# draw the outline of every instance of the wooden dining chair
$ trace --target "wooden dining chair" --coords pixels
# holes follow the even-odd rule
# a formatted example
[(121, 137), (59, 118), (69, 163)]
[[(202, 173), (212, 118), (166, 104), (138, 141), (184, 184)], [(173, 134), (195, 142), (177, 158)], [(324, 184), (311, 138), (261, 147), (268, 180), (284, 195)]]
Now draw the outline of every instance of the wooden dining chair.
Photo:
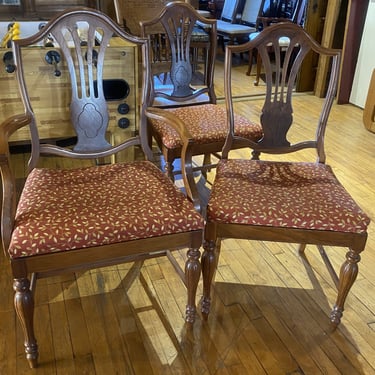
[[(333, 169), (325, 163), (326, 158), (324, 144), (326, 127), (337, 86), (341, 51), (322, 47), (309, 36), (303, 28), (292, 23), (281, 23), (267, 27), (253, 40), (239, 46), (227, 46), (225, 58), (225, 91), (229, 130), (218, 167), (207, 207), (207, 220), (205, 229), (204, 252), (202, 256), (203, 288), (202, 313), (207, 319), (210, 309), (210, 292), (219, 258), (220, 242), (224, 237), (250, 240), (247, 251), (251, 253), (251, 241), (268, 241), (300, 244), (299, 251), (302, 256), (307, 245), (316, 245), (337, 287), (337, 297), (330, 318), (333, 329), (339, 324), (343, 313), (345, 300), (357, 276), (360, 254), (365, 248), (369, 218), (335, 177)], [(231, 86), (232, 55), (254, 49), (258, 50), (264, 64), (266, 77), (266, 95), (260, 118), (264, 136), (256, 143), (234, 133), (233, 102)], [(312, 109), (307, 121), (311, 126), (311, 132), (301, 132), (295, 119), (299, 108), (293, 105), (294, 85), (302, 62), (312, 52), (331, 60), (331, 64), (326, 97), (321, 100), (322, 108), (316, 115)], [(325, 246), (341, 251), (342, 246), (348, 248), (338, 276), (328, 257)], [(237, 142), (248, 145), (249, 149), (262, 154), (262, 160), (252, 160), (236, 157), (232, 151)], [(285, 37), (290, 41), (287, 51), (281, 51), (278, 40)], [(271, 43), (273, 50), (273, 61), (268, 53)], [(311, 149), (317, 158), (311, 161)]]
[[(174, 161), (180, 158), (184, 141), (173, 128), (173, 124), (181, 123), (185, 129), (186, 139), (191, 141), (191, 156), (204, 155), (203, 164), (196, 164), (195, 168), (204, 172), (213, 167), (216, 163), (211, 163), (211, 155), (217, 155), (221, 150), (225, 140), (227, 130), (225, 106), (216, 104), (216, 95), (214, 89), (214, 71), (217, 43), (216, 20), (202, 18), (193, 7), (186, 3), (180, 2), (173, 2), (166, 5), (159, 15), (153, 19), (141, 22), (142, 36), (147, 37), (151, 44), (155, 39), (155, 27), (159, 34), (160, 26), (164, 30), (163, 34), (165, 38), (163, 47), (170, 46), (170, 70), (169, 74), (170, 80), (165, 84), (155, 77), (150, 81), (151, 87), (147, 111), (150, 151), (154, 139), (164, 158), (166, 172), (172, 180), (179, 171), (174, 169)], [(260, 139), (261, 134), (260, 125), (252, 122), (240, 115), (235, 115), (237, 125), (236, 130), (244, 136), (254, 140)], [(204, 56), (203, 63), (197, 62), (197, 55)], [(150, 58), (150, 70), (158, 71), (153, 67), (154, 61)], [(149, 117), (152, 111), (158, 117)]]
[[(280, 6), (272, 12), (268, 11), (268, 12), (263, 8), (257, 20), (257, 27), (258, 31), (250, 34), (249, 37), (250, 40), (254, 39), (261, 31), (259, 31), (273, 24), (284, 22), (292, 22), (302, 27), (304, 21), (306, 8), (306, 0), (296, 0), (292, 7), (287, 11), (281, 11)], [(254, 83), (255, 87), (259, 85), (261, 73), (262, 65), (262, 61), (260, 56), (255, 49), (252, 54), (249, 55), (249, 62), (248, 69), (246, 75), (250, 76), (251, 74), (253, 59), (253, 55), (255, 55), (256, 63), (256, 77)], [(288, 46), (289, 41), (288, 38), (281, 38), (279, 42), (280, 47), (285, 50)], [(269, 52), (272, 53), (272, 47)]]
[[(222, 20), (218, 20), (217, 27), (219, 39), (224, 50), (226, 40), (228, 44), (242, 43), (248, 40), (249, 36), (253, 33), (257, 31), (258, 19), (260, 15), (263, 8), (264, 0), (246, 0), (244, 3), (243, 9), (235, 23), (230, 23)], [(229, 0), (224, 3), (234, 3)]]
[[(118, 143), (110, 143), (107, 138), (110, 115), (103, 87), (103, 72), (113, 61), (105, 58), (113, 43), (120, 47), (116, 60), (126, 65), (131, 62), (130, 57), (122, 52), (123, 46), (133, 45), (142, 52), (140, 73), (139, 112), (143, 113), (146, 102), (149, 76), (148, 62), (149, 46), (147, 40), (126, 33), (105, 14), (88, 8), (76, 8), (59, 14), (34, 36), (13, 41), (13, 52), (17, 79), (23, 104), (23, 111), (0, 124), (0, 164), (3, 197), (2, 201), (1, 234), (3, 248), (12, 268), (15, 308), (23, 331), (26, 357), (31, 368), (37, 367), (38, 347), (34, 331), (34, 297), (36, 281), (43, 277), (162, 256), (167, 256), (172, 260), (171, 250), (187, 248), (187, 258), (184, 271), (177, 267), (178, 262), (173, 262), (187, 287), (186, 323), (194, 323), (196, 312), (195, 296), (200, 274), (200, 249), (203, 233), (203, 219), (190, 201), (159, 168), (142, 156), (120, 162), (106, 162), (111, 155), (136, 147), (138, 156), (147, 140), (143, 137), (145, 133), (141, 127), (138, 133)], [(48, 90), (49, 84), (58, 82), (54, 90), (72, 88), (61, 108), (71, 112), (71, 131), (76, 137), (64, 146), (62, 142), (54, 142), (38, 137), (47, 125), (51, 135), (63, 125), (54, 116), (53, 102), (57, 91), (50, 91), (50, 102), (45, 103), (42, 122), (33, 109), (34, 101), (40, 98), (38, 90)], [(46, 62), (41, 60), (39, 71), (51, 71), (51, 75), (39, 83), (29, 86), (29, 75), (23, 73), (28, 65), (29, 48), (44, 40), (47, 35), (54, 38), (54, 51), (60, 54), (60, 74), (56, 77)], [(28, 174), (19, 198), (9, 146), (9, 138), (16, 132), (24, 129), (29, 130), (31, 147)], [(52, 118), (51, 123), (46, 120), (47, 114)], [(138, 92), (139, 87), (131, 87)]]

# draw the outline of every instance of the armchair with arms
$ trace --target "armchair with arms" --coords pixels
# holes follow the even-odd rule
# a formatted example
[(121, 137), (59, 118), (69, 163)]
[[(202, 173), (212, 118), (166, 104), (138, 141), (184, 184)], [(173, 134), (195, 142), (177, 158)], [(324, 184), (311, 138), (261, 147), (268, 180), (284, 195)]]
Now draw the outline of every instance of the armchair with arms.
[[(45, 277), (162, 256), (172, 257), (170, 250), (187, 248), (185, 271), (177, 269), (187, 288), (186, 323), (193, 323), (196, 315), (195, 295), (200, 275), (200, 251), (203, 229), (203, 219), (191, 202), (154, 164), (143, 157), (119, 163), (98, 164), (98, 161), (134, 147), (140, 150), (147, 148), (147, 134), (141, 121), (139, 134), (112, 145), (106, 138), (110, 115), (103, 88), (104, 71), (108, 72), (105, 56), (113, 39), (118, 39), (116, 45), (133, 44), (142, 50), (140, 101), (140, 112), (142, 116), (148, 95), (146, 83), (150, 80), (149, 61), (149, 45), (146, 39), (128, 34), (103, 13), (87, 8), (73, 8), (58, 15), (36, 34), (28, 38), (13, 41), (16, 75), (23, 104), (23, 113), (10, 118), (0, 125), (0, 166), (3, 196), (1, 219), (1, 233), (3, 249), (12, 269), (15, 307), (24, 335), (24, 346), (27, 360), (32, 368), (37, 366), (39, 351), (34, 330), (34, 296), (37, 279)], [(62, 107), (71, 113), (71, 130), (76, 136), (76, 141), (66, 147), (39, 138), (39, 131), (45, 124), (45, 117), (54, 115), (53, 100), (45, 106), (43, 122), (33, 110), (33, 101), (38, 99), (38, 89), (46, 90), (55, 82), (54, 89), (70, 87), (71, 91)], [(65, 65), (60, 66), (60, 75), (46, 79), (40, 84), (29, 86), (29, 76), (23, 72), (27, 67), (29, 47), (43, 40), (47, 35), (52, 37)], [(26, 127), (30, 132), (31, 153), (28, 174), (19, 199), (8, 141), (13, 132)], [(119, 49), (118, 60), (127, 65), (128, 57)], [(87, 27), (86, 39), (82, 41), (80, 30), (83, 24)], [(53, 118), (48, 124), (53, 129), (62, 125)], [(100, 43), (95, 42), (100, 36)]]

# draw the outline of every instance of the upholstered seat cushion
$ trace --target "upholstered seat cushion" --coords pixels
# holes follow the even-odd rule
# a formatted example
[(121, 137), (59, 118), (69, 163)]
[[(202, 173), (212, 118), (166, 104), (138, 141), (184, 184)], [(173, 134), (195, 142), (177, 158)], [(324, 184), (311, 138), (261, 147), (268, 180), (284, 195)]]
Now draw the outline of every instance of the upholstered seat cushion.
[(237, 35), (247, 34), (251, 33), (256, 32), (256, 27), (246, 25), (227, 22), (223, 20), (217, 20), (217, 29), (219, 34), (223, 33), (226, 34)]
[(243, 160), (222, 160), (217, 167), (216, 177), (207, 210), (208, 220), (217, 222), (266, 226), (360, 233), (365, 232), (370, 220), (337, 180), (328, 165), (310, 163), (296, 163)]
[(193, 27), (192, 36), (191, 38), (192, 42), (209, 42), (209, 36), (207, 32), (201, 27), (197, 25)]
[(203, 228), (204, 223), (202, 217), (194, 210), (192, 205), (161, 171), (150, 162), (141, 161), (128, 164), (117, 164), (69, 170), (34, 169), (28, 177), (17, 210), (14, 230), (9, 249), (10, 256), (13, 258), (51, 252), (83, 248), (164, 235), (179, 232), (192, 231)]
[[(213, 104), (203, 104), (199, 105), (165, 109), (172, 113), (184, 122), (196, 144), (200, 144), (218, 142), (224, 142), (228, 131), (226, 107)], [(151, 120), (152, 125), (161, 139), (164, 145), (170, 149), (181, 147), (181, 140), (176, 130), (164, 122), (159, 120)], [(241, 115), (235, 114), (235, 130), (236, 134), (255, 141), (261, 138), (262, 134), (262, 129), (260, 125), (249, 120)]]

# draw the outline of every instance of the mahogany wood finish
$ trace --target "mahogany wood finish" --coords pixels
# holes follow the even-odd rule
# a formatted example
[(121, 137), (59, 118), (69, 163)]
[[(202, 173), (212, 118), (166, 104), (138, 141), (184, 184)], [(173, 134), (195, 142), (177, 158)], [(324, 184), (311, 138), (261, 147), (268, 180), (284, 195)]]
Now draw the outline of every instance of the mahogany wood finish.
[[(225, 95), (230, 128), (217, 171), (207, 209), (207, 219), (204, 248), (202, 259), (203, 285), (202, 314), (207, 317), (209, 313), (211, 301), (210, 297), (211, 285), (219, 259), (220, 240), (226, 238), (295, 243), (300, 243), (300, 254), (304, 253), (306, 243), (317, 246), (333, 278), (338, 291), (336, 302), (331, 313), (330, 321), (334, 329), (339, 324), (344, 310), (344, 303), (351, 287), (357, 277), (360, 254), (365, 248), (369, 219), (354, 202), (351, 210), (348, 215), (358, 221), (360, 228), (353, 230), (337, 225), (330, 229), (326, 229), (333, 221), (333, 213), (320, 203), (329, 201), (329, 192), (323, 183), (313, 182), (318, 186), (309, 189), (309, 196), (304, 197), (292, 192), (299, 185), (304, 186), (304, 178), (310, 178), (325, 165), (324, 137), (328, 118), (336, 91), (340, 60), (340, 50), (324, 48), (314, 41), (302, 28), (292, 23), (280, 23), (266, 28), (254, 40), (239, 46), (227, 46), (225, 58)], [(232, 88), (231, 89), (232, 55), (254, 49), (258, 50), (265, 66), (266, 82), (266, 95), (260, 118), (264, 132), (263, 138), (258, 142), (249, 142), (242, 138), (234, 135)], [(331, 58), (331, 71), (326, 98), (322, 102), (322, 108), (313, 131), (299, 134), (298, 125), (293, 122), (293, 90), (300, 66), (305, 56), (312, 51)], [(306, 149), (312, 149), (316, 151), (317, 162), (311, 164), (311, 174), (306, 173), (301, 181), (298, 173), (289, 172), (289, 167), (299, 168), (306, 163), (294, 162), (293, 154)], [(321, 199), (317, 198), (312, 207), (321, 207), (317, 216), (325, 223), (323, 228), (316, 225), (304, 226), (299, 220), (308, 220), (312, 210), (299, 217), (296, 204), (310, 204), (316, 195), (312, 193), (313, 189), (318, 189)], [(338, 277), (328, 258), (323, 246), (349, 247)], [(256, 158), (260, 153), (270, 158), (265, 161), (232, 159), (230, 151), (237, 142), (241, 144), (246, 143)], [(226, 198), (234, 188), (239, 199), (239, 185), (243, 188), (240, 201), (246, 208), (231, 208), (235, 203)], [(345, 192), (346, 199), (336, 201), (335, 212), (344, 212), (350, 196)], [(279, 42), (281, 37), (288, 37), (290, 42), (283, 58)], [(279, 191), (286, 194), (280, 207), (276, 208), (271, 203), (277, 201)], [(259, 205), (252, 200), (259, 186), (263, 186)], [(284, 172), (278, 158), (285, 154), (288, 163)], [(275, 171), (267, 178), (260, 178), (266, 170)], [(340, 186), (332, 172), (328, 168), (328, 176)], [(272, 63), (268, 52), (272, 44), (274, 59)], [(260, 169), (259, 174), (255, 171), (258, 165)], [(283, 214), (288, 211), (288, 220)], [(310, 153), (306, 150), (306, 156), (311, 157)], [(311, 126), (315, 123), (310, 119)]]
[[(69, 9), (58, 15), (33, 37), (12, 41), (18, 82), (23, 102), (23, 114), (13, 116), (0, 124), (0, 163), (3, 200), (2, 204), (1, 231), (3, 249), (12, 269), (15, 308), (24, 333), (24, 347), (30, 367), (36, 367), (38, 362), (38, 347), (34, 331), (34, 294), (37, 279), (63, 273), (68, 273), (165, 255), (172, 258), (168, 249), (188, 248), (184, 271), (177, 269), (187, 287), (186, 323), (194, 323), (196, 310), (195, 295), (200, 275), (199, 248), (202, 241), (203, 219), (194, 209), (193, 205), (157, 167), (144, 159), (122, 163), (94, 165), (133, 146), (140, 150), (147, 147), (146, 131), (140, 127), (139, 134), (117, 144), (112, 144), (105, 138), (108, 124), (108, 110), (103, 88), (104, 57), (112, 38), (136, 45), (142, 52), (142, 87), (139, 94), (142, 113), (146, 102), (148, 82), (150, 73), (148, 64), (149, 46), (146, 39), (127, 34), (105, 14), (88, 8)], [(43, 126), (33, 112), (32, 101), (37, 96), (38, 86), (27, 87), (28, 79), (23, 73), (23, 50), (43, 40), (48, 34), (59, 44), (61, 56), (69, 67), (72, 93), (70, 106), (72, 126), (76, 134), (76, 140), (66, 146), (39, 142), (38, 127)], [(31, 155), (28, 165), (28, 175), (20, 202), (26, 190), (39, 202), (51, 196), (57, 197), (53, 204), (35, 209), (29, 199), (24, 200), (30, 211), (20, 219), (14, 171), (10, 162), (9, 138), (16, 130), (25, 127), (29, 127), (31, 139)], [(191, 222), (177, 223), (166, 232), (167, 223), (155, 231), (154, 225), (143, 230), (150, 208), (148, 201), (152, 201), (155, 209), (160, 201), (156, 223), (163, 217), (163, 213), (185, 210), (184, 218), (196, 218)], [(64, 182), (60, 190), (45, 185), (33, 188), (38, 179), (29, 177), (36, 174), (42, 177), (51, 173), (63, 173), (74, 180), (74, 186), (67, 194), (62, 192), (70, 187)], [(20, 253), (14, 252), (15, 232), (29, 219), (29, 234), (22, 235)], [(40, 167), (47, 156), (61, 160), (70, 159), (68, 163), (59, 162), (55, 165), (59, 170)], [(103, 202), (103, 207), (94, 213), (85, 211), (98, 207), (90, 207), (90, 201)], [(121, 212), (113, 213), (118, 219), (106, 221), (112, 206), (113, 211), (118, 207), (125, 207)], [(131, 171), (126, 180), (118, 179), (113, 171)], [(90, 215), (94, 215), (95, 223), (81, 232), (79, 228), (85, 227)], [(64, 221), (64, 215), (73, 208), (76, 213), (75, 218)], [(76, 246), (68, 247), (65, 236), (76, 232), (67, 242), (79, 240)], [(41, 224), (42, 219), (31, 219), (45, 211), (49, 219)], [(52, 249), (42, 247), (51, 235), (54, 239)], [(85, 183), (91, 179), (93, 174), (100, 177), (94, 179), (95, 190)], [(52, 232), (49, 224), (62, 223), (57, 232)], [(134, 228), (142, 232), (132, 237), (127, 234)], [(91, 168), (80, 168), (85, 161), (90, 161)], [(119, 230), (124, 231), (122, 236), (110, 240)], [(76, 200), (69, 199), (74, 190), (78, 194)], [(47, 232), (46, 237), (40, 242), (41, 232)], [(143, 220), (139, 216), (142, 212), (147, 213)], [(81, 30), (82, 25), (87, 27), (86, 33)], [(156, 190), (151, 181), (158, 182)], [(108, 226), (112, 229), (103, 236)], [(22, 247), (30, 241), (31, 247)], [(59, 127), (57, 122), (48, 125)], [(169, 223), (172, 218), (168, 216), (165, 220)], [(143, 180), (144, 188), (138, 188)], [(179, 209), (173, 208), (178, 201)], [(89, 243), (91, 237), (98, 239)], [(47, 80), (40, 85), (49, 85)], [(86, 198), (79, 203), (81, 196)], [(51, 81), (59, 78), (52, 76)]]

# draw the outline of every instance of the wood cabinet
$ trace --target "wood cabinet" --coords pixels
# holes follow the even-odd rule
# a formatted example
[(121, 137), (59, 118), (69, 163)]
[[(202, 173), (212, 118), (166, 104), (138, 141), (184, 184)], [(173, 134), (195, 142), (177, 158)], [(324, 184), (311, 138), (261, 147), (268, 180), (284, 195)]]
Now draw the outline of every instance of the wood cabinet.
[(98, 8), (99, 0), (53, 0), (55, 1), (47, 0), (0, 0), (0, 19), (10, 21), (14, 19), (21, 20), (19, 19), (32, 20), (36, 19), (41, 20), (47, 20), (57, 13), (67, 8), (77, 6), (86, 6), (94, 8)]

